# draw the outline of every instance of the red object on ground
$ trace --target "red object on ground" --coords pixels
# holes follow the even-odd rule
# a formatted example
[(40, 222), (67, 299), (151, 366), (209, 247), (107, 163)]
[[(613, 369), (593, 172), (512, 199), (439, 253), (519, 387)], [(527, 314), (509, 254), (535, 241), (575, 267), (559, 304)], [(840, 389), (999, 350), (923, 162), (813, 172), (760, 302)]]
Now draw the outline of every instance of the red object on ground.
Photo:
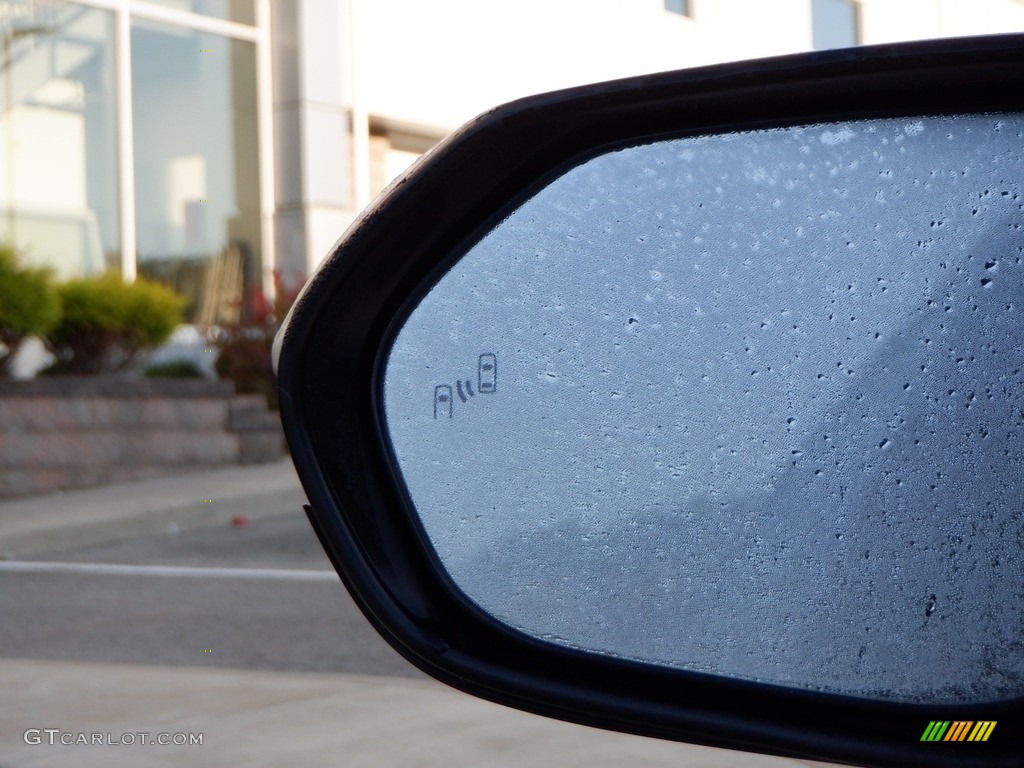
[(250, 520), (247, 516), (240, 515), (234, 516), (231, 520), (231, 524), (236, 527), (240, 527), (248, 524)]

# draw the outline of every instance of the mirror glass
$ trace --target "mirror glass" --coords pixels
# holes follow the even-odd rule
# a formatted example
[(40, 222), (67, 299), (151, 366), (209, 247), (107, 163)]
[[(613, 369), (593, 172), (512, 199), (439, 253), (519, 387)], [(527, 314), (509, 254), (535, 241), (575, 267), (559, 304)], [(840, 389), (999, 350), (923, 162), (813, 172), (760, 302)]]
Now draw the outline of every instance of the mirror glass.
[(384, 374), (385, 421), (395, 460), (426, 535), (452, 581), (480, 608), (523, 633), (563, 646), (704, 673), (891, 701), (939, 703), (996, 701), (1024, 695), (1024, 325), (1024, 198), (1023, 119), (1015, 114), (851, 122), (667, 140), (610, 152), (577, 166), (534, 195), (472, 247), (415, 308), (393, 343)]

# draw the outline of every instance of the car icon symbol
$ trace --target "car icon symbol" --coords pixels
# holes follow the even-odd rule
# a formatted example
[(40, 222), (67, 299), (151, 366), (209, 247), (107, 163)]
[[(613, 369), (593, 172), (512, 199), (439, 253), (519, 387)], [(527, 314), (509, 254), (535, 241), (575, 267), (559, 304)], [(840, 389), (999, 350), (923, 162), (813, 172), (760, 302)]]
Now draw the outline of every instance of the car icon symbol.
[(491, 353), (486, 353), (479, 356), (478, 367), (478, 391), (481, 393), (495, 393), (497, 384), (497, 364), (496, 355)]

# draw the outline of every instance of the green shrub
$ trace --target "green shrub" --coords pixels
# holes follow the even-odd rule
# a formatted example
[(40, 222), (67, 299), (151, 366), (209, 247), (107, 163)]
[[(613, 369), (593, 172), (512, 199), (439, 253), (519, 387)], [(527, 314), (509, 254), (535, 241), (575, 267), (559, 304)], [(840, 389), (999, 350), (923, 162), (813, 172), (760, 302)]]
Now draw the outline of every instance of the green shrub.
[(203, 378), (204, 374), (197, 364), (191, 360), (185, 359), (180, 359), (149, 365), (144, 371), (143, 375), (148, 378)]
[(24, 268), (19, 266), (16, 252), (11, 246), (0, 244), (0, 379), (10, 376), (10, 364), (22, 343), (28, 336), (44, 334), (53, 328), (59, 319), (60, 307), (58, 295), (53, 283), (52, 274), (49, 270)]
[(181, 321), (185, 300), (166, 287), (140, 279), (133, 283), (125, 283), (117, 273), (108, 273), (103, 276), (72, 280), (58, 287), (62, 310), (60, 321), (43, 339), (57, 360), (43, 372), (49, 374), (90, 374), (120, 371), (132, 364), (140, 352), (157, 346), (168, 338)]

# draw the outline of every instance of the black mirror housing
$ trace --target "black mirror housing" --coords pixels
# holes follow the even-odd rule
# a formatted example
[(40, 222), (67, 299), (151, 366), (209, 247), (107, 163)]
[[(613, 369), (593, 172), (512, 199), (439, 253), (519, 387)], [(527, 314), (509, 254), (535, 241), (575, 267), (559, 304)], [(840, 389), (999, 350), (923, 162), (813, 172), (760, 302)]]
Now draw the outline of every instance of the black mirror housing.
[[(487, 112), (460, 130), (389, 187), (339, 241), (297, 301), (274, 347), (281, 412), (291, 453), (310, 503), (308, 516), (337, 571), (370, 622), (400, 654), (428, 674), (466, 692), (523, 710), (598, 727), (713, 746), (867, 766), (1024, 766), (1024, 698), (970, 704), (936, 705), (897, 703), (747, 681), (631, 661), (540, 641), (497, 621), (466, 597), (440, 564), (416, 516), (390, 447), (383, 415), (383, 368), (394, 337), (422, 298), (467, 250), (526, 200), (569, 169), (604, 152), (662, 139), (878, 118), (1020, 112), (1024, 103), (1024, 37), (1010, 35), (832, 51), (646, 76), (531, 97)], [(967, 740), (980, 723), (988, 723), (986, 740)]]

